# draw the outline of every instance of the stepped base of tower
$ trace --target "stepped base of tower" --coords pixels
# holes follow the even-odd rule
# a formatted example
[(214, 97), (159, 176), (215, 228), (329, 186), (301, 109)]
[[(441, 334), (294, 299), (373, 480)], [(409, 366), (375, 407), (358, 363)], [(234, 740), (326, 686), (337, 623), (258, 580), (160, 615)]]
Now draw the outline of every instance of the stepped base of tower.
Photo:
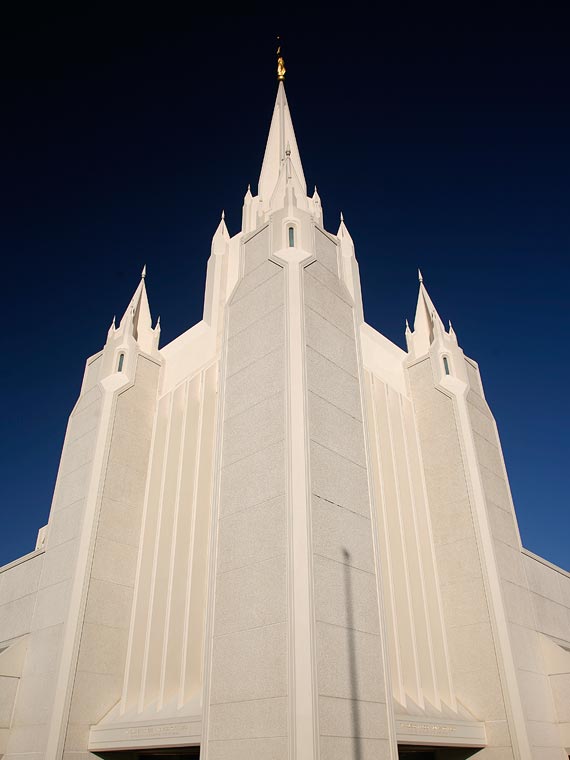
[[(193, 714), (187, 710), (164, 710), (164, 716), (151, 709), (147, 713), (130, 719), (126, 716), (113, 720), (111, 715), (100, 724), (91, 728), (88, 749), (95, 753), (134, 750), (189, 748), (199, 749), (202, 737), (202, 712)], [(434, 716), (435, 710), (418, 710), (407, 715), (395, 704), (394, 718), (396, 731), (396, 740), (398, 747), (417, 747), (481, 749), (487, 745), (485, 724), (454, 714), (449, 710)], [(354, 716), (355, 722), (360, 722), (358, 716)]]

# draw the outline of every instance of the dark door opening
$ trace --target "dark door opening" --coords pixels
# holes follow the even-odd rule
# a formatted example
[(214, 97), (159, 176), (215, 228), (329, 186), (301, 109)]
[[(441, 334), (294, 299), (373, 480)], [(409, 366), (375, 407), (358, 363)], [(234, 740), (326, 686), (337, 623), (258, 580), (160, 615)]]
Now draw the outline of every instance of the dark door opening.
[(451, 747), (426, 747), (411, 745), (398, 745), (398, 757), (402, 760), (465, 760), (481, 750), (479, 748)]
[(101, 752), (93, 753), (103, 760), (197, 760), (200, 756), (200, 746), (189, 747), (123, 751)]

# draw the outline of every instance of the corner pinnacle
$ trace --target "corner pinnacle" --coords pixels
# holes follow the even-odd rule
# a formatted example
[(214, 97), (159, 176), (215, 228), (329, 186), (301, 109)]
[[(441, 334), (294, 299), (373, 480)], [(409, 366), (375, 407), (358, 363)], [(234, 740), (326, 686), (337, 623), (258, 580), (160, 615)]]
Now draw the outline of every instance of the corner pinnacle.
[(145, 279), (146, 275), (146, 263), (143, 267), (141, 274), (141, 279)]

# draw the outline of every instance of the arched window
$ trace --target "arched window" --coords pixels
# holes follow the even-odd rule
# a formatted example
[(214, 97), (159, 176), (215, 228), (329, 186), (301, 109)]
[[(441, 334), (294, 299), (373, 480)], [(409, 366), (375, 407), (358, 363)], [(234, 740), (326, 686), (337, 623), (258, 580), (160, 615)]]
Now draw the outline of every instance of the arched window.
[(294, 247), (295, 243), (295, 232), (294, 227), (290, 226), (288, 229), (288, 243), (289, 247)]
[(121, 353), (119, 354), (117, 372), (121, 372), (123, 368), (125, 353)]
[(450, 375), (450, 370), (448, 357), (444, 356), (443, 358), (443, 362), (444, 370), (446, 375)]

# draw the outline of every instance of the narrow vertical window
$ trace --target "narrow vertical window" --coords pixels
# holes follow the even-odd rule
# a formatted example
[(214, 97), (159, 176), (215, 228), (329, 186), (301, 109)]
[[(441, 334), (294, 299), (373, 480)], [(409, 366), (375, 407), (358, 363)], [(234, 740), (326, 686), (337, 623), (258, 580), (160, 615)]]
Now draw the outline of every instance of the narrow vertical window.
[(289, 247), (294, 247), (295, 243), (294, 234), (294, 228), (289, 226), (288, 231), (288, 241)]
[(119, 354), (117, 371), (120, 372), (122, 371), (124, 362), (124, 353)]
[(443, 360), (444, 370), (446, 375), (450, 375), (450, 369), (448, 359), (445, 355), (443, 358)]

